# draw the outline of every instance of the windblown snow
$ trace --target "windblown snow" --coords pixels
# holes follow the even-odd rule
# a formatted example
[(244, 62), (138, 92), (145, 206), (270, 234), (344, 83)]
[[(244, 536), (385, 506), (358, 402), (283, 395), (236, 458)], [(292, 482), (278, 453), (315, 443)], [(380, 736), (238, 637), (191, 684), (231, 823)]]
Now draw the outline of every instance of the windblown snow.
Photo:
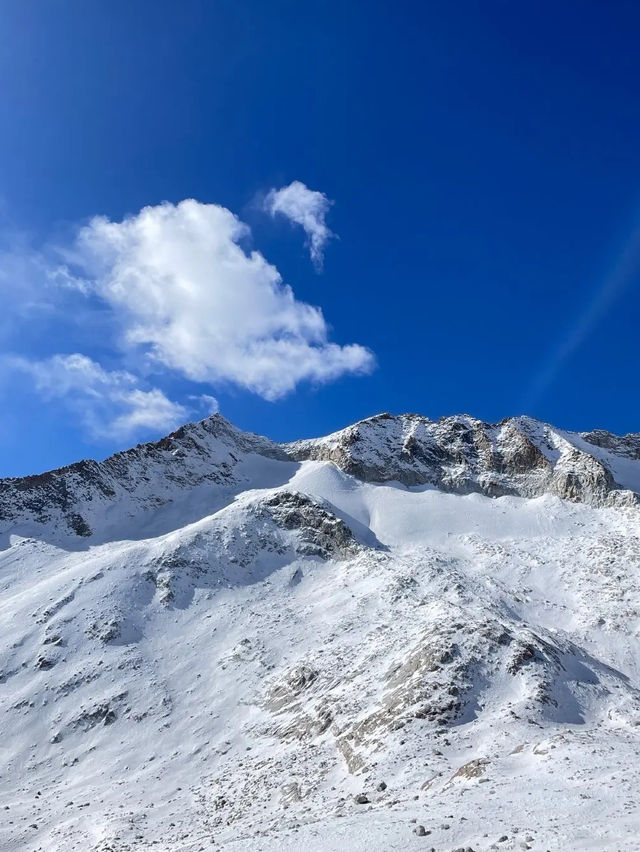
[(640, 435), (618, 437), (606, 432), (569, 433), (522, 416), (491, 425), (463, 415), (434, 421), (415, 415), (378, 415), (325, 438), (283, 445), (240, 431), (217, 415), (100, 463), (84, 462), (44, 475), (0, 481), (0, 848), (8, 850), (313, 850), (611, 850), (634, 848), (640, 831), (637, 803), (640, 792)]

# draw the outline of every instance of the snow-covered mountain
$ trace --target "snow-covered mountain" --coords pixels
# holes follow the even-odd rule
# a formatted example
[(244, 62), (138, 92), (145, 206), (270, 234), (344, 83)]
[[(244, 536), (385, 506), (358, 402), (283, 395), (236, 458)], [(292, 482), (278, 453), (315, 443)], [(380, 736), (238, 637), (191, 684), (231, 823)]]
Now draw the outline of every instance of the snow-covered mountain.
[(0, 482), (0, 848), (10, 850), (292, 850), (633, 849), (640, 826), (636, 803), (640, 789), (640, 435), (618, 437), (606, 432), (570, 433), (522, 416), (491, 425), (463, 415), (432, 421), (417, 415), (378, 415), (325, 438), (281, 444), (240, 431), (218, 415), (101, 462), (82, 462), (50, 473)]

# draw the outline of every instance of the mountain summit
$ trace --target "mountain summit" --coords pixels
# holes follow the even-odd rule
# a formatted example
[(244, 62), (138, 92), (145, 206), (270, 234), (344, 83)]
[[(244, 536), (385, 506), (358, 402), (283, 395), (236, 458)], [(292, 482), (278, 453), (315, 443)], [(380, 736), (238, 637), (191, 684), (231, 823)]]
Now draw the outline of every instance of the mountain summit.
[(637, 649), (640, 603), (640, 436), (566, 432), (524, 416), (489, 424), (465, 415), (442, 418), (380, 414), (323, 438), (282, 444), (238, 430), (218, 414), (101, 462), (85, 461), (41, 475), (0, 481), (0, 711), (3, 721), (0, 847), (15, 850), (315, 850), (494, 849), (619, 849), (640, 827), (634, 803), (640, 781), (640, 660)]

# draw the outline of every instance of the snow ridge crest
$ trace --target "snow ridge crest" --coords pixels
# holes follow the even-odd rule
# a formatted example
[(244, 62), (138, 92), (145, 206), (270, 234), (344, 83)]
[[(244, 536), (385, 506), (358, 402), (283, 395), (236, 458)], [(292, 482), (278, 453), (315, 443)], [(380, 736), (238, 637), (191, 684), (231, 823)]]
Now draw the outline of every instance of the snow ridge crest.
[(184, 426), (159, 441), (142, 444), (100, 462), (88, 460), (38, 475), (0, 480), (0, 533), (19, 527), (29, 533), (33, 526), (50, 525), (73, 535), (87, 538), (104, 525), (107, 514), (132, 516), (161, 507), (198, 488), (213, 487), (229, 491), (253, 487), (250, 470), (244, 462), (253, 457), (297, 463), (308, 460), (330, 461), (344, 472), (364, 482), (398, 482), (408, 487), (429, 486), (457, 494), (479, 493), (490, 497), (505, 496), (534, 497), (549, 493), (566, 500), (598, 506), (636, 506), (640, 499), (640, 434), (619, 437), (603, 430), (581, 433), (563, 431), (529, 417), (508, 418), (494, 425), (466, 415), (447, 416), (435, 421), (417, 414), (394, 415), (384, 413), (363, 420), (329, 436), (283, 444), (240, 430), (218, 414)]

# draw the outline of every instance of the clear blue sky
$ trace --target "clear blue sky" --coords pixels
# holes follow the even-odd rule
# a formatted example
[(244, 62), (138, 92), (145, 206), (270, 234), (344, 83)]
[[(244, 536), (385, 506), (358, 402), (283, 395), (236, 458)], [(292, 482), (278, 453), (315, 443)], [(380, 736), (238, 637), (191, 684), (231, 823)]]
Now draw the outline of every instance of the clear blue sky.
[[(222, 413), (241, 427), (282, 439), (322, 434), (379, 411), (415, 411), (433, 417), (464, 411), (489, 421), (524, 412), (567, 428), (639, 431), (638, 330), (640, 291), (640, 5), (635, 2), (341, 2), (174, 0), (4, 0), (0, 30), (0, 207), (3, 315), (0, 320), (4, 366), (0, 431), (0, 476), (34, 472), (87, 456), (98, 457), (164, 431), (146, 420), (135, 434), (97, 434), (87, 409), (96, 398), (94, 418), (105, 416), (99, 381), (87, 398), (62, 390), (58, 373), (28, 366), (78, 352), (106, 371), (126, 370), (186, 409), (192, 396), (216, 396)], [(114, 340), (110, 306), (102, 297), (44, 283), (51, 245), (72, 245), (77, 229), (99, 214), (117, 223), (148, 206), (187, 198), (227, 207), (252, 229), (245, 242), (274, 264), (299, 301), (322, 308), (332, 342), (365, 346), (374, 353), (377, 367), (367, 375), (347, 374), (324, 384), (306, 380), (274, 402), (239, 382), (195, 381), (183, 368), (158, 367)], [(259, 208), (266, 192), (299, 181), (333, 201), (325, 222), (338, 237), (327, 242), (321, 273), (311, 264), (302, 229)]]

